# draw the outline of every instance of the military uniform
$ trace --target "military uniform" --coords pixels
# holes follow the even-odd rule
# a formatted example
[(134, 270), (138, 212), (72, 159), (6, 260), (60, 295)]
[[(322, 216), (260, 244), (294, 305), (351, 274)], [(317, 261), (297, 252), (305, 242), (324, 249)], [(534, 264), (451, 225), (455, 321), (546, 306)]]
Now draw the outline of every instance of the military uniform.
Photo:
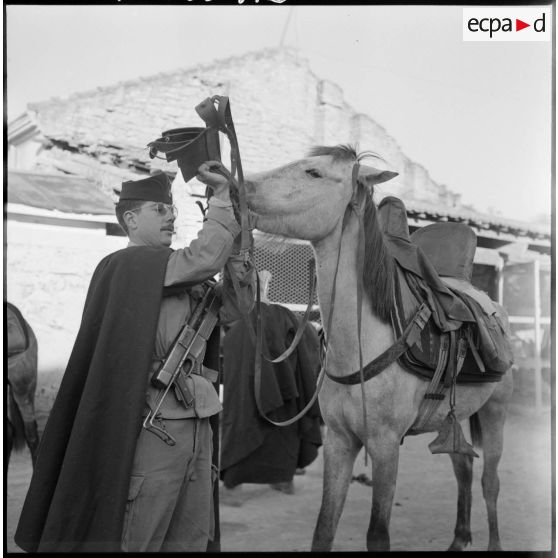
[[(202, 375), (200, 366), (187, 378), (186, 384), (194, 399), (193, 405), (188, 408), (179, 401), (171, 389), (164, 400), (156, 419), (158, 426), (165, 428), (176, 440), (176, 446), (170, 446), (151, 432), (143, 429), (138, 438), (123, 529), (122, 547), (123, 551), (205, 551), (209, 540), (213, 538), (214, 518), (212, 491), (212, 433), (208, 418), (222, 410), (218, 395), (210, 380)], [(229, 256), (234, 239), (240, 232), (231, 204), (211, 197), (203, 227), (189, 246), (170, 253), (163, 286), (170, 287), (179, 284), (199, 284), (218, 273), (229, 259), (246, 286), (246, 279), (243, 275), (243, 261), (239, 257)], [(155, 346), (150, 376), (157, 369), (184, 323), (189, 319), (196, 302), (186, 291), (177, 295), (164, 297), (161, 304), (155, 340)], [(158, 390), (148, 381), (144, 415), (155, 408)], [(225, 323), (239, 317), (231, 312), (230, 304), (221, 309), (220, 322)], [(247, 297), (252, 298), (250, 289)]]
[[(194, 398), (194, 405), (187, 409), (170, 390), (160, 409), (160, 422), (177, 441), (176, 446), (170, 446), (153, 434), (145, 430), (141, 430), (135, 456), (123, 534), (122, 549), (126, 551), (205, 551), (208, 541), (213, 535), (212, 483), (211, 479), (212, 435), (208, 418), (222, 410), (217, 392), (207, 378), (195, 373), (186, 380), (187, 386)], [(205, 223), (197, 238), (186, 248), (177, 250), (170, 254), (165, 277), (165, 287), (179, 283), (200, 283), (223, 268), (234, 238), (240, 231), (231, 207), (211, 197)], [(151, 374), (157, 369), (180, 329), (190, 316), (195, 304), (188, 293), (177, 296), (165, 297), (162, 301), (155, 342), (155, 351)], [(148, 383), (145, 414), (154, 407), (159, 390)], [(221, 321), (226, 322), (232, 318), (221, 312)]]
[[(191, 409), (181, 406), (171, 389), (161, 407), (160, 422), (177, 441), (173, 447), (141, 426), (157, 392), (148, 381), (192, 311), (194, 303), (184, 286), (201, 283), (217, 274), (229, 258), (249, 303), (254, 299), (251, 272), (239, 257), (230, 256), (240, 230), (230, 204), (212, 197), (203, 227), (194, 241), (184, 249), (170, 250), (169, 210), (172, 203), (169, 179), (163, 174), (123, 184), (119, 199), (153, 203), (156, 207), (140, 209), (142, 233), (152, 237), (136, 236), (129, 246), (103, 258), (94, 271), (87, 295), (80, 329), (42, 439), (37, 462), (14, 539), (19, 546), (29, 552), (202, 551), (212, 537), (212, 436), (209, 419), (222, 409), (216, 391), (209, 380), (196, 373), (187, 382), (196, 402)], [(228, 322), (227, 314), (236, 308), (226, 271), (222, 288), (224, 303), (219, 318)]]

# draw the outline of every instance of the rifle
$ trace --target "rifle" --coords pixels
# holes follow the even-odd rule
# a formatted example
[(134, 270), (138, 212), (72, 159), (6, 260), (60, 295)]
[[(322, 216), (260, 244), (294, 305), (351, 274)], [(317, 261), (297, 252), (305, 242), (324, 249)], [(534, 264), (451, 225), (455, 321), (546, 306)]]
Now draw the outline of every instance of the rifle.
[(143, 423), (143, 427), (157, 435), (164, 441), (171, 446), (175, 445), (176, 440), (162, 428), (155, 425), (153, 421), (156, 417), (163, 402), (172, 386), (177, 397), (188, 409), (193, 405), (194, 399), (185, 381), (198, 363), (203, 367), (200, 361), (204, 354), (207, 342), (218, 320), (218, 313), (221, 299), (212, 284), (206, 291), (203, 297), (194, 310), (190, 318), (180, 331), (157, 371), (152, 376), (151, 383), (160, 390), (155, 403), (155, 408), (149, 412)]

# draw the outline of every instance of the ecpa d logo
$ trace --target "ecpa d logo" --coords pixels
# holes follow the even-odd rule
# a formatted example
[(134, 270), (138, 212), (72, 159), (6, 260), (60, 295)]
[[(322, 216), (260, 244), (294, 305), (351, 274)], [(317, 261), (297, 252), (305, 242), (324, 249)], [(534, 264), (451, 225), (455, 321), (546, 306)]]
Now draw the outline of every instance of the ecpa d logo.
[(552, 25), (551, 19), (552, 15), (551, 7), (547, 6), (531, 7), (509, 7), (482, 8), (463, 8), (463, 41), (550, 41)]

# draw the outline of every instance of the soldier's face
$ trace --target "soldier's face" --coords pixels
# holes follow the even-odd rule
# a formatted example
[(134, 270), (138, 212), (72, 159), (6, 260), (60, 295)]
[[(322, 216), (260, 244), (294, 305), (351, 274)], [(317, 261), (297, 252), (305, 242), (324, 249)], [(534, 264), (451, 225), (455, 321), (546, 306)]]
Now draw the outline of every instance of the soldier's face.
[(134, 213), (129, 218), (128, 227), (130, 240), (137, 244), (155, 247), (170, 247), (172, 240), (172, 236), (174, 232), (174, 226), (175, 216), (171, 207), (166, 204), (154, 202), (147, 202), (140, 208), (127, 214)]

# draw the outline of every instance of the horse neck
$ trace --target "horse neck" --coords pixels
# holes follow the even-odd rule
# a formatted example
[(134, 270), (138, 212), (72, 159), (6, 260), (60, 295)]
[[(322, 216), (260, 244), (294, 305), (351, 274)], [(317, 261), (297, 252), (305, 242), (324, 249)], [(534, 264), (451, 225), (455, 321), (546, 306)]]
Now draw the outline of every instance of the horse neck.
[[(352, 214), (344, 231), (341, 224), (326, 238), (313, 244), (317, 256), (318, 294), (322, 321), (328, 343), (328, 362), (339, 374), (350, 373), (358, 369), (359, 363), (358, 347), (357, 296), (357, 269), (359, 226), (358, 219)], [(362, 342), (363, 365), (372, 360), (393, 343), (393, 337), (391, 326), (377, 316), (374, 311), (369, 297), (363, 292), (362, 298), (361, 338)], [(330, 331), (327, 330), (332, 308), (332, 295), (334, 300)], [(337, 267), (337, 279), (334, 293), (334, 278)], [(341, 242), (341, 249), (338, 263), (339, 242)]]

